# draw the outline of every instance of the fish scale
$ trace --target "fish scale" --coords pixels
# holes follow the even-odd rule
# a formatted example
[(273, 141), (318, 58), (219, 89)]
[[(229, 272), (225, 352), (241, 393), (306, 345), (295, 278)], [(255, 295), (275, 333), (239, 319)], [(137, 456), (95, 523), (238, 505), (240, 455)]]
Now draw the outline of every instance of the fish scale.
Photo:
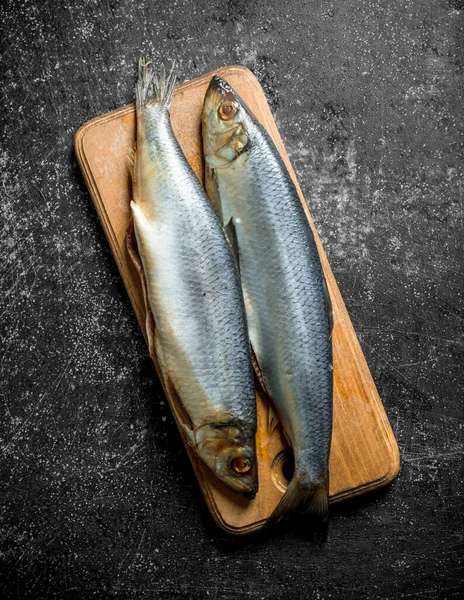
[[(178, 344), (191, 348), (188, 362), (195, 372), (200, 371), (208, 374), (208, 379), (201, 382), (201, 387), (222, 407), (228, 404), (236, 415), (246, 421), (252, 415), (252, 408), (240, 400), (247, 388), (246, 369), (231, 366), (230, 373), (218, 367), (217, 362), (233, 363), (237, 349), (246, 358), (246, 329), (240, 328), (236, 313), (241, 299), (233, 285), (234, 276), (230, 253), (222, 233), (216, 223), (217, 217), (205, 201), (197, 179), (190, 171), (183, 173), (180, 166), (185, 166), (185, 159), (172, 138), (169, 145), (164, 138), (169, 134), (165, 115), (153, 113), (148, 144), (161, 137), (161, 143), (152, 144), (157, 148), (156, 160), (161, 164), (159, 183), (150, 179), (151, 210), (156, 216), (155, 222), (161, 222), (163, 228), (169, 230), (169, 239), (165, 240), (172, 245), (155, 258), (153, 279), (157, 283), (149, 288), (149, 299), (157, 326), (157, 342), (165, 362), (177, 372), (176, 379), (181, 397), (185, 399), (186, 387), (193, 385), (191, 372), (178, 363)], [(228, 302), (210, 302), (202, 300), (207, 293), (212, 298), (227, 298)], [(146, 276), (152, 275), (150, 265), (147, 260)], [(153, 236), (159, 235), (164, 239), (164, 233), (155, 229)], [(237, 381), (242, 385), (237, 390)]]
[[(234, 489), (255, 493), (257, 488), (255, 449), (256, 413), (253, 374), (242, 293), (230, 249), (219, 221), (203, 189), (184, 156), (172, 131), (169, 113), (173, 84), (169, 85), (163, 73), (158, 78), (145, 63), (141, 63), (137, 93), (137, 146), (133, 170), (133, 201), (131, 205), (138, 248), (146, 282), (148, 302), (155, 321), (155, 351), (165, 388), (174, 392), (178, 400), (178, 415), (190, 444), (221, 479)], [(233, 459), (245, 460), (247, 471), (242, 474), (232, 470)]]
[[(331, 427), (332, 361), (326, 302), (322, 285), (323, 275), (314, 240), (307, 223), (307, 219), (293, 184), (288, 178), (273, 174), (282, 166), (263, 134), (251, 148), (240, 184), (243, 197), (260, 199), (259, 203), (248, 202), (243, 212), (236, 206), (230, 208), (241, 221), (236, 226), (239, 248), (241, 277), (245, 296), (256, 309), (254, 314), (258, 315), (259, 323), (250, 326), (250, 338), (261, 368), (266, 388), (276, 402), (295, 451), (296, 471), (303, 478), (310, 472), (312, 482), (321, 480), (326, 476)], [(220, 198), (226, 197), (234, 186), (235, 176), (225, 171), (218, 176)], [(264, 236), (262, 245), (255, 250), (247, 245), (246, 240), (261, 231)], [(265, 275), (265, 280), (281, 291), (271, 294), (256, 283), (260, 273)], [(261, 175), (259, 167), (262, 163), (270, 165)], [(310, 466), (303, 462), (303, 455), (311, 456)], [(296, 398), (307, 400), (297, 405), (292, 400)]]
[[(296, 189), (271, 139), (226, 81), (214, 77), (206, 94), (203, 115), (203, 138), (207, 169), (207, 189), (223, 223), (233, 234), (245, 303), (251, 343), (264, 387), (276, 406), (286, 434), (294, 451), (295, 472), (286, 494), (271, 519), (279, 520), (285, 510), (301, 509), (317, 513), (324, 523), (327, 515), (328, 465), (332, 427), (332, 348), (330, 338), (330, 322), (322, 268), (312, 232)], [(221, 109), (226, 105), (234, 107), (221, 118)], [(239, 136), (243, 146), (234, 143)]]

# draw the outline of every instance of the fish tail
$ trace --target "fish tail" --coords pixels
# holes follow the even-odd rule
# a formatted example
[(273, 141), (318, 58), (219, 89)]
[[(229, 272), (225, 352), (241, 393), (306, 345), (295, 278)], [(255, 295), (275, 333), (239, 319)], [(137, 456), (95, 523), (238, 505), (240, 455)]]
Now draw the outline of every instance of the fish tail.
[(139, 110), (147, 103), (158, 103), (170, 109), (174, 89), (176, 81), (176, 75), (174, 71), (175, 65), (174, 61), (168, 75), (163, 64), (159, 68), (157, 72), (152, 68), (150, 61), (140, 58), (138, 68), (138, 78), (135, 90), (136, 100), (136, 105)]
[(295, 475), (294, 475), (290, 482), (284, 495), (275, 509), (266, 522), (264, 527), (267, 529), (289, 519), (294, 516), (301, 515), (305, 528), (309, 534), (319, 545), (323, 545), (327, 537), (329, 516), (328, 501), (328, 484), (324, 483), (308, 489), (304, 487)]

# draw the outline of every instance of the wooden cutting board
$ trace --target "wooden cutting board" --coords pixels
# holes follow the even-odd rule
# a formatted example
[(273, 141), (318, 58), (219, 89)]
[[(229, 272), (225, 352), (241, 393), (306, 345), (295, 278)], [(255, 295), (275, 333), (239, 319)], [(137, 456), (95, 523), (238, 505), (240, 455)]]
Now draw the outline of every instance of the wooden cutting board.
[[(204, 96), (211, 77), (216, 73), (227, 80), (248, 105), (270, 134), (283, 158), (296, 185), (317, 242), (334, 310), (333, 353), (334, 359), (334, 410), (333, 437), (330, 461), (330, 501), (335, 502), (375, 489), (392, 481), (399, 471), (399, 454), (396, 442), (352, 325), (287, 155), (261, 86), (250, 71), (241, 66), (229, 66), (177, 86), (173, 97), (171, 119), (174, 131), (189, 162), (199, 179), (203, 183), (203, 163), (200, 126)], [(128, 149), (135, 139), (135, 108), (133, 104), (88, 121), (77, 131), (75, 138), (76, 155), (138, 320), (145, 337), (145, 310), (139, 278), (126, 249), (125, 237), (130, 215), (131, 185), (127, 161)], [(280, 499), (287, 485), (289, 450), (280, 426), (270, 432), (268, 425), (268, 402), (257, 389), (258, 430), (257, 439), (259, 490), (253, 501), (231, 490), (214, 476), (186, 443), (186, 448), (211, 513), (218, 524), (229, 533), (240, 534), (255, 531), (261, 527)]]

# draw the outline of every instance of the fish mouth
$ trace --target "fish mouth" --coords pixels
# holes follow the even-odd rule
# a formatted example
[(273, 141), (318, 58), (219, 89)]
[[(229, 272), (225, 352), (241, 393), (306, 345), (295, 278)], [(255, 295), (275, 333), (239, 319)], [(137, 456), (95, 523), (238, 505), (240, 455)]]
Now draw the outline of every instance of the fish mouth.
[(250, 497), (248, 498), (254, 499), (258, 491), (259, 485), (257, 478), (256, 479), (252, 486), (244, 492), (245, 496)]
[(247, 497), (253, 499), (256, 495), (258, 491), (259, 485), (256, 472), (251, 481), (247, 482), (241, 481), (240, 485), (242, 493)]
[(221, 91), (224, 93), (234, 93), (233, 90), (227, 82), (216, 74), (212, 78), (208, 87), (207, 93), (211, 91)]
[(244, 496), (250, 499), (255, 499), (257, 491), (253, 490), (254, 491), (248, 491), (244, 492)]
[(218, 75), (214, 75), (209, 84), (205, 97), (205, 108), (208, 104), (209, 107), (217, 108), (223, 100), (229, 100), (233, 101), (242, 107), (253, 123), (259, 123), (252, 111), (233, 88), (229, 84), (229, 83)]
[[(256, 467), (254, 467), (252, 471), (244, 475), (237, 477), (230, 476), (223, 479), (224, 483), (237, 492), (243, 494), (245, 497), (253, 499), (256, 495), (259, 488), (259, 484)], [(222, 478), (219, 476), (220, 480)]]
[(217, 75), (214, 75), (211, 80), (208, 87), (205, 97), (212, 106), (217, 107), (222, 101), (225, 95), (228, 94), (232, 95), (233, 98), (236, 99), (236, 95), (228, 83), (223, 79)]

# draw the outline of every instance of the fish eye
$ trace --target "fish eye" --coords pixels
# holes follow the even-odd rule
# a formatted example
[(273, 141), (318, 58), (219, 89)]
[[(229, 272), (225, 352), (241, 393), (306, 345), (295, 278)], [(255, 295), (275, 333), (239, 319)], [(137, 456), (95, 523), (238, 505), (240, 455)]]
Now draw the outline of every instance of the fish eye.
[(229, 120), (234, 117), (237, 112), (237, 107), (235, 103), (230, 101), (224, 101), (219, 107), (219, 115), (222, 120)]
[(234, 458), (231, 462), (231, 467), (233, 471), (240, 474), (249, 472), (251, 469), (251, 465), (250, 461), (246, 458), (242, 456), (239, 456)]

